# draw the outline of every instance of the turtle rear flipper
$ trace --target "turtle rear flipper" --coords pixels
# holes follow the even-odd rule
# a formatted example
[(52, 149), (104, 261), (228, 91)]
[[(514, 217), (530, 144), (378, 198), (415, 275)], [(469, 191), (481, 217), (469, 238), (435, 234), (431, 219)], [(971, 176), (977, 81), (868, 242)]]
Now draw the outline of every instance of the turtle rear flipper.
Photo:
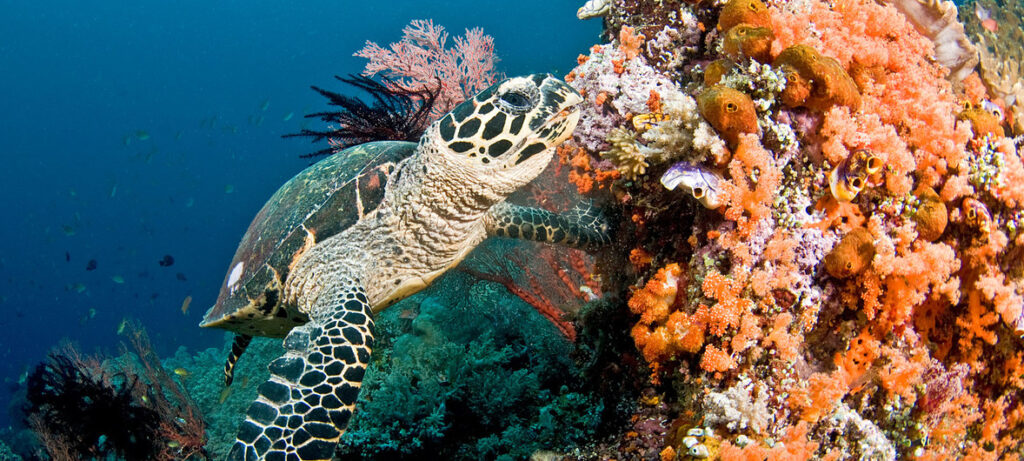
[(372, 346), (372, 312), (362, 287), (350, 286), (335, 290), (325, 290), (314, 305), (307, 324), (292, 329), (283, 342), (286, 353), (270, 363), (271, 378), (259, 387), (259, 397), (250, 407), (238, 433), (236, 441), (228, 456), (228, 460), (256, 460), (295, 459), (292, 452), (302, 461), (332, 459), (338, 441), (352, 415)]
[(225, 363), (224, 372), (225, 386), (229, 386), (232, 384), (235, 365), (250, 343), (252, 339), (251, 335), (240, 334), (235, 336), (230, 353)]
[(577, 204), (574, 208), (563, 214), (554, 213), (543, 209), (504, 203), (493, 206), (484, 219), (488, 235), (495, 236), (517, 238), (555, 244), (560, 244), (578, 248), (589, 249), (611, 243), (612, 228), (601, 212), (588, 201)]

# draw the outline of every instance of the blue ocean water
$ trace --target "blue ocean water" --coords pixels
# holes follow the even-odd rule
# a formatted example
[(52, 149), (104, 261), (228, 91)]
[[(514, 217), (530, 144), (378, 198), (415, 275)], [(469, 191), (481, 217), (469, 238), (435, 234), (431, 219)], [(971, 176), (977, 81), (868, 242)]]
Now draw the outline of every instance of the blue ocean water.
[[(182, 345), (196, 349), (222, 345), (223, 332), (196, 327), (203, 313), (213, 302), (238, 242), (252, 217), (276, 188), (309, 163), (297, 156), (315, 149), (304, 140), (279, 138), (304, 126), (322, 128), (301, 116), (327, 107), (308, 85), (340, 90), (332, 76), (359, 72), (366, 61), (352, 56), (368, 39), (383, 45), (397, 41), (409, 20), (430, 18), (456, 36), (477, 25), (495, 38), (499, 70), (509, 75), (546, 71), (562, 75), (574, 65), (576, 56), (598, 40), (600, 21), (580, 22), (575, 17), (576, 2), (520, 1), (273, 2), (257, 0), (95, 2), (2, 0), (0, 4), (0, 180), (3, 202), (0, 230), (0, 374), (5, 402), (23, 375), (63, 338), (71, 338), (85, 351), (116, 352), (119, 325), (125, 318), (138, 319), (148, 329), (158, 353), (165, 356)], [(0, 428), (20, 416), (0, 412)], [(191, 295), (191, 308), (183, 315), (182, 302)]]

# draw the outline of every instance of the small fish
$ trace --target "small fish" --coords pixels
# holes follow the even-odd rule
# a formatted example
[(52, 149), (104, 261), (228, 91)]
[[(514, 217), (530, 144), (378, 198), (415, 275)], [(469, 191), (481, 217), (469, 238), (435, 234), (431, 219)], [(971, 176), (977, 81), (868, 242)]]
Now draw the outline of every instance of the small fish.
[(183, 378), (187, 378), (191, 376), (191, 374), (187, 369), (180, 367), (173, 369), (174, 374), (179, 376)]
[(144, 130), (137, 130), (135, 133), (135, 138), (141, 141), (145, 141), (150, 139), (151, 137), (150, 133)]
[(96, 269), (98, 265), (97, 261), (94, 259), (90, 259), (87, 263), (85, 269), (87, 271), (92, 271)]
[(123, 335), (126, 330), (129, 324), (129, 322), (127, 318), (123, 318), (121, 322), (118, 325), (117, 330), (116, 330), (118, 335)]
[(90, 308), (88, 311), (88, 318), (93, 319), (91, 318), (95, 318), (97, 312), (95, 308)]
[(167, 447), (173, 449), (179, 448), (181, 446), (179, 442), (172, 440), (167, 443)]
[(122, 141), (123, 145), (126, 147), (130, 146), (132, 137), (131, 135), (124, 135)]
[(190, 197), (187, 201), (185, 207), (187, 208), (191, 208), (194, 204), (195, 201), (193, 197)]
[(125, 279), (122, 276), (118, 275), (114, 275), (110, 277), (112, 278), (111, 279), (114, 283), (121, 284), (125, 283)]
[(399, 317), (401, 319), (409, 319), (407, 320), (415, 319), (418, 315), (418, 313), (413, 309), (404, 309), (400, 312)]
[(670, 117), (660, 112), (658, 113), (651, 113), (635, 115), (632, 119), (632, 123), (637, 133), (643, 133), (652, 128), (658, 123), (670, 120)]
[(76, 234), (76, 230), (72, 226), (68, 225), (61, 225), (63, 233), (67, 236), (73, 236)]
[(989, 10), (981, 6), (980, 2), (975, 1), (975, 12), (976, 16), (979, 20), (982, 27), (987, 30), (994, 33), (998, 31), (998, 22), (993, 18), (992, 18)]
[(226, 194), (230, 194), (234, 192), (234, 186), (231, 184), (227, 184), (224, 190)]
[(178, 130), (175, 135), (175, 140), (180, 140), (183, 136), (183, 132), (182, 130)]
[(689, 193), (705, 207), (711, 209), (717, 208), (725, 204), (720, 185), (723, 179), (717, 174), (708, 170), (701, 166), (686, 162), (678, 162), (670, 167), (660, 178), (662, 185), (669, 190), (673, 190), (678, 186)]
[(76, 283), (67, 285), (67, 289), (68, 291), (72, 291), (77, 293), (81, 293), (85, 291), (86, 290), (86, 286), (85, 284), (80, 282), (76, 282)]
[(176, 273), (176, 279), (183, 282), (187, 281), (187, 279), (184, 273), (180, 272)]
[(282, 121), (286, 122), (293, 118), (294, 116), (294, 112), (289, 112), (282, 117)]
[(270, 99), (268, 98), (266, 99), (264, 99), (264, 100), (259, 107), (260, 111), (265, 111), (269, 108), (270, 104)]
[(114, 198), (116, 194), (117, 190), (117, 184), (115, 183), (112, 187), (109, 196), (110, 198)]
[(161, 260), (157, 263), (162, 267), (168, 267), (173, 265), (174, 264), (174, 260), (173, 256), (169, 254), (165, 254)]
[(183, 314), (187, 314), (187, 312), (190, 306), (192, 299), (192, 298), (189, 294), (184, 300), (181, 307), (181, 310)]
[(226, 387), (221, 391), (218, 402), (222, 404), (228, 399), (232, 392), (232, 387)]
[(70, 262), (71, 261), (71, 257), (69, 251), (65, 251), (65, 258), (66, 262)]

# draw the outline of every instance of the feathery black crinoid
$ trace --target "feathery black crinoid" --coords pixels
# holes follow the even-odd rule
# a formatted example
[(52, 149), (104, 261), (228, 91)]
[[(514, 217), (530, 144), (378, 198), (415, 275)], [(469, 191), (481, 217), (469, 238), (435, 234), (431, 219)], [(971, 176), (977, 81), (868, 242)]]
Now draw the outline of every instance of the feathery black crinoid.
[(158, 433), (161, 420), (157, 412), (145, 406), (139, 399), (142, 384), (133, 375), (86, 369), (81, 362), (64, 353), (53, 352), (46, 361), (37, 366), (27, 381), (27, 405), (22, 409), (37, 434), (45, 434), (43, 441), (47, 449), (61, 451), (80, 459), (106, 459), (108, 455), (130, 460), (152, 459), (157, 451), (160, 440)]
[(437, 91), (428, 89), (418, 90), (407, 90), (385, 78), (381, 83), (365, 76), (350, 74), (349, 78), (335, 76), (339, 81), (368, 93), (372, 99), (372, 106), (357, 97), (349, 97), (314, 86), (310, 87), (328, 99), (330, 105), (341, 107), (339, 111), (326, 111), (306, 115), (305, 118), (318, 118), (330, 124), (327, 129), (322, 131), (303, 129), (298, 133), (288, 134), (282, 137), (311, 137), (313, 143), (326, 139), (332, 140), (331, 146), (300, 156), (305, 159), (330, 154), (346, 147), (373, 141), (390, 140), (417, 142), (431, 122), (430, 113), (436, 99)]

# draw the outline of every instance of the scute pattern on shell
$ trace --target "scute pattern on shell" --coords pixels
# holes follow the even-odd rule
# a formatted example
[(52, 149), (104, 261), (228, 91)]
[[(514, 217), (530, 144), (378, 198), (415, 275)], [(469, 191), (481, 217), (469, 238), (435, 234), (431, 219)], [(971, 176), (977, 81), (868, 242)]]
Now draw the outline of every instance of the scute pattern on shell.
[[(380, 204), (391, 172), (404, 160), (415, 152), (417, 144), (408, 142), (383, 141), (355, 146), (333, 155), (311, 166), (291, 179), (272, 196), (252, 221), (238, 248), (229, 268), (233, 268), (243, 262), (244, 271), (234, 287), (229, 287), (226, 277), (216, 304), (204, 317), (204, 326), (236, 313), (252, 300), (267, 296), (268, 291), (276, 291), (287, 276), (293, 263), (301, 253), (313, 245), (350, 227)], [(286, 322), (282, 312), (281, 332), (272, 332), (275, 337), (285, 334), (296, 323)], [(263, 304), (269, 316), (273, 314), (276, 302)]]

